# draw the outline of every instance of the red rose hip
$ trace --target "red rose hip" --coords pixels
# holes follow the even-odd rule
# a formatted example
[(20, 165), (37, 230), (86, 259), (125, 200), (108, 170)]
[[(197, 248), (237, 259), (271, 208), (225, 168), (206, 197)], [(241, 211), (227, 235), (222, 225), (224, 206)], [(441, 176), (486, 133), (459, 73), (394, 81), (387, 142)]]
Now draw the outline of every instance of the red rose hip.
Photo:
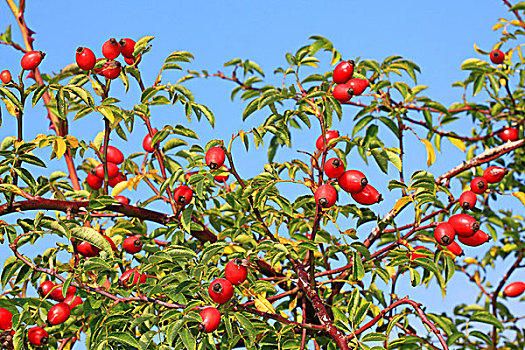
[(212, 300), (217, 303), (222, 304), (228, 302), (232, 298), (234, 290), (231, 282), (226, 279), (220, 278), (213, 280), (208, 289), (209, 294)]
[(337, 192), (333, 186), (329, 184), (325, 184), (318, 187), (314, 195), (316, 203), (320, 206), (324, 208), (327, 208), (333, 206), (337, 200)]
[(175, 189), (173, 194), (175, 200), (178, 204), (183, 206), (189, 204), (191, 201), (193, 196), (193, 192), (191, 188), (190, 187), (185, 185), (181, 185)]
[(56, 325), (60, 324), (64, 322), (68, 319), (70, 315), (71, 309), (69, 305), (63, 302), (58, 303), (53, 306), (52, 306), (48, 313), (47, 318), (48, 324), (52, 325)]
[(225, 268), (225, 278), (229, 281), (234, 285), (238, 285), (242, 283), (247, 279), (248, 271), (247, 267), (243, 263), (243, 259), (236, 259), (229, 261)]
[(118, 196), (114, 196), (114, 199), (118, 202), (122, 204), (129, 204), (130, 202), (129, 198), (126, 197), (121, 195), (116, 195)]
[(334, 179), (341, 177), (345, 171), (344, 164), (339, 158), (335, 157), (326, 161), (325, 165), (324, 166), (324, 171), (327, 177)]
[(83, 70), (89, 71), (93, 69), (95, 65), (96, 62), (96, 58), (94, 54), (89, 48), (83, 47), (78, 47), (76, 51), (76, 62), (79, 67)]
[(478, 230), (471, 236), (470, 237), (458, 236), (458, 240), (463, 244), (470, 246), (475, 247), (479, 246), (489, 241), (491, 238), (488, 234), (483, 231), (479, 230)]
[(447, 246), (453, 242), (455, 238), (456, 234), (456, 233), (453, 226), (449, 223), (445, 222), (441, 222), (435, 227), (434, 232), (434, 237), (439, 244), (443, 246)]
[(461, 207), (465, 210), (473, 209), (477, 201), (477, 198), (475, 193), (471, 191), (464, 191), (461, 195), (459, 199), (459, 203)]
[(68, 304), (69, 305), (71, 310), (72, 310), (77, 306), (83, 304), (83, 303), (82, 299), (78, 296), (72, 295), (70, 295), (65, 298), (64, 303)]
[(505, 58), (505, 54), (500, 50), (494, 50), (490, 52), (490, 58), (491, 62), (495, 64), (499, 64), (503, 63)]
[(142, 250), (143, 244), (141, 240), (142, 236), (140, 235), (136, 235), (128, 237), (123, 241), (122, 245), (123, 249), (123, 250), (130, 254), (135, 254)]
[(4, 83), (6, 84), (10, 82), (12, 78), (9, 70), (5, 70), (0, 73), (0, 80)]
[(361, 95), (367, 87), (368, 87), (369, 83), (367, 79), (361, 79), (355, 78), (350, 80), (349, 80), (347, 84), (349, 85), (352, 90), (352, 95), (357, 96)]
[(218, 175), (214, 175), (214, 180), (218, 182), (225, 182), (229, 177), (229, 170), (226, 166), (222, 165), (221, 168), (216, 171), (216, 172), (220, 173)]
[(112, 80), (117, 78), (120, 74), (122, 69), (121, 66), (120, 62), (116, 61), (109, 61), (105, 63), (104, 64), (102, 68), (101, 74), (105, 77)]
[(133, 286), (139, 283), (145, 283), (146, 281), (146, 275), (135, 268), (127, 270), (121, 275), (119, 279), (119, 283), (123, 285), (124, 287), (128, 287)]
[(488, 187), (487, 180), (483, 177), (476, 177), (472, 179), (470, 183), (471, 191), (477, 194), (482, 194), (486, 191)]
[(517, 297), (521, 295), (525, 290), (525, 283), (523, 282), (517, 281), (519, 282), (514, 282), (506, 286), (503, 292), (505, 296), (510, 297)]
[(55, 286), (55, 283), (51, 281), (47, 280), (47, 281), (42, 282), (38, 288), (37, 292), (42, 298), (46, 298)]
[(27, 70), (33, 70), (37, 68), (46, 54), (40, 51), (30, 51), (26, 53), (25, 53), (21, 60), (21, 65), (22, 69)]
[(341, 103), (343, 103), (347, 102), (352, 98), (353, 94), (353, 90), (350, 86), (349, 84), (339, 84), (334, 87), (334, 88), (332, 92), (333, 97), (338, 101)]
[(518, 129), (510, 127), (508, 127), (501, 131), (498, 135), (501, 140), (505, 142), (510, 141), (515, 141), (519, 139), (519, 133)]
[[(109, 162), (107, 163), (108, 175), (108, 179), (111, 179), (117, 176), (120, 171), (117, 165), (113, 163)], [(104, 168), (104, 164), (102, 163), (94, 167), (95, 175), (101, 179), (104, 179), (104, 175), (105, 173)]]
[(206, 152), (205, 157), (205, 161), (206, 163), (212, 170), (220, 168), (224, 163), (226, 157), (224, 149), (221, 147), (212, 147)]
[(202, 310), (199, 313), (202, 319), (203, 320), (201, 325), (205, 333), (210, 333), (214, 331), (219, 327), (220, 323), (221, 315), (219, 311), (214, 307), (207, 307)]
[(27, 334), (29, 342), (34, 345), (39, 346), (48, 344), (49, 339), (49, 335), (48, 334), (43, 328), (39, 327), (34, 327), (29, 329)]
[[(107, 149), (107, 161), (113, 163), (117, 164), (121, 164), (124, 160), (124, 156), (122, 152), (117, 148), (113, 146), (108, 146)], [(104, 155), (104, 151), (102, 147), (99, 151)]]
[(0, 308), (0, 330), (8, 330), (12, 328), (12, 320), (13, 316), (11, 312), (8, 310), (4, 308)]
[(127, 180), (127, 176), (123, 174), (119, 171), (117, 175), (114, 177), (110, 179), (109, 178), (108, 184), (110, 187), (114, 187), (118, 184), (122, 182)]
[(90, 188), (94, 190), (97, 190), (101, 188), (103, 184), (103, 179), (98, 177), (94, 173), (90, 172), (89, 172), (87, 176), (86, 181)]
[(457, 214), (449, 217), (448, 223), (452, 225), (456, 234), (460, 236), (469, 237), (475, 234), (475, 232), (479, 230), (479, 224), (476, 219), (471, 216), (467, 214)]
[(383, 200), (382, 196), (374, 187), (369, 184), (367, 184), (362, 191), (354, 193), (351, 193), (352, 198), (358, 203), (364, 205), (371, 205), (377, 203), (378, 203)]
[(491, 166), (484, 170), (483, 174), (483, 178), (489, 183), (495, 183), (499, 182), (503, 179), (507, 172), (507, 170), (503, 168), (496, 166)]
[(122, 56), (129, 59), (133, 59), (133, 54), (135, 46), (135, 41), (129, 38), (124, 38), (119, 41)]
[(151, 134), (149, 133), (144, 137), (143, 142), (143, 148), (146, 152), (150, 153), (154, 152), (155, 149), (152, 144), (152, 140), (153, 136), (159, 131), (155, 128), (154, 127)]
[(333, 81), (338, 84), (342, 84), (346, 83), (349, 79), (351, 79), (353, 75), (355, 62), (351, 60), (347, 61), (343, 61), (338, 64), (335, 68), (333, 72)]
[(119, 43), (115, 38), (111, 38), (103, 44), (102, 49), (102, 53), (105, 58), (109, 60), (112, 60), (119, 56), (121, 52), (121, 47)]
[(463, 250), (456, 241), (453, 241), (453, 242), (446, 246), (446, 249), (456, 256), (460, 256), (464, 255)]
[[(326, 131), (326, 139), (327, 145), (330, 141), (331, 140), (339, 137), (339, 132), (336, 130), (330, 130)], [(316, 148), (320, 150), (323, 150), (325, 144), (324, 143), (323, 135), (320, 135), (316, 141)]]
[(357, 170), (346, 170), (338, 179), (338, 183), (341, 188), (345, 191), (349, 193), (356, 193), (361, 191), (368, 185), (368, 181), (365, 175), (361, 172)]
[(84, 241), (77, 245), (77, 250), (79, 254), (85, 257), (93, 257), (98, 256), (101, 250), (98, 248), (89, 243), (89, 242)]

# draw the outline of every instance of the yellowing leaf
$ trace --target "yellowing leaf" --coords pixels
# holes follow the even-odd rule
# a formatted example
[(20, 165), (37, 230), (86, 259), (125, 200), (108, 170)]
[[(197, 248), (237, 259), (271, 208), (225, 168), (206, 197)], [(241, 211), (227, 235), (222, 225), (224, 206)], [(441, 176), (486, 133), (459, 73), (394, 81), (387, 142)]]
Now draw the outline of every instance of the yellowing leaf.
[(396, 201), (396, 203), (393, 208), (392, 211), (396, 214), (402, 209), (409, 203), (413, 201), (412, 200), (409, 196), (404, 196), (402, 197)]
[(296, 308), (297, 304), (297, 297), (295, 297), (289, 304), (289, 310), (292, 311)]
[(71, 135), (67, 135), (66, 138), (71, 148), (77, 148), (79, 145), (78, 139), (75, 137)]
[(254, 304), (257, 310), (264, 312), (276, 313), (276, 312), (271, 303), (261, 294), (257, 294), (257, 299), (255, 299)]
[(111, 195), (114, 196), (118, 195), (119, 194), (128, 187), (128, 181), (123, 181), (119, 183), (112, 189)]
[(56, 138), (54, 144), (54, 149), (57, 159), (60, 159), (65, 153), (67, 146), (66, 147), (66, 142), (61, 138)]
[(7, 110), (11, 115), (16, 117), (17, 116), (16, 109), (15, 105), (9, 100), (7, 99), (2, 98), (2, 99), (6, 106)]
[(21, 195), (23, 194), (22, 190), (15, 185), (13, 184), (0, 184), (0, 191), (8, 191), (16, 194)]
[(492, 29), (495, 31), (503, 27), (504, 25), (503, 23), (499, 22), (495, 24)]
[(525, 206), (525, 193), (521, 192), (516, 192), (512, 193), (512, 195), (519, 199), (524, 206)]
[(429, 166), (433, 164), (435, 160), (435, 152), (433, 147), (429, 140), (425, 139), (420, 139), (421, 142), (425, 145), (427, 152), (427, 166)]
[(450, 137), (448, 138), (451, 143), (465, 153), (466, 147), (465, 143), (461, 140), (456, 138)]
[(391, 278), (394, 278), (396, 275), (396, 269), (394, 267), (390, 266), (386, 266), (385, 268), (390, 275)]
[(102, 106), (98, 108), (98, 110), (99, 112), (112, 123), (114, 122), (115, 118), (111, 109), (105, 106)]

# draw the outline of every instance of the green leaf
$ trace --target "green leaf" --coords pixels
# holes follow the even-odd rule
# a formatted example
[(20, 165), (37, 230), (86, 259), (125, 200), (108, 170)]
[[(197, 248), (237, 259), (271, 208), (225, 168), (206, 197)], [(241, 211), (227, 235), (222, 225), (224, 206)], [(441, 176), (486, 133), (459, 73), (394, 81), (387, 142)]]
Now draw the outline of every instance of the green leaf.
[(475, 322), (475, 321), (492, 325), (500, 329), (504, 328), (501, 322), (493, 315), (487, 311), (483, 310), (481, 310), (473, 313), (470, 319), (471, 322)]
[(250, 345), (254, 343), (256, 332), (254, 327), (248, 318), (245, 317), (242, 313), (238, 312), (235, 315), (235, 316), (244, 330), (243, 334), (242, 332), (243, 337), (247, 336), (249, 341), (248, 346), (252, 346)]
[(352, 271), (354, 280), (360, 280), (364, 278), (365, 272), (365, 270), (360, 257), (359, 254), (358, 254), (354, 252), (353, 259), (353, 269)]
[(196, 348), (196, 339), (186, 327), (183, 327), (179, 332), (179, 334), (183, 342), (186, 349), (191, 350), (195, 350)]
[(525, 10), (525, 1), (521, 1), (523, 2), (520, 2), (512, 6), (509, 10), (510, 11), (521, 10)]
[(133, 337), (127, 333), (117, 332), (111, 331), (107, 337), (108, 342), (109, 341), (115, 341), (121, 344), (124, 344), (135, 348), (139, 348), (140, 346), (139, 342)]
[(88, 242), (107, 253), (108, 255), (113, 256), (113, 251), (108, 241), (96, 230), (92, 228), (88, 227), (76, 227), (71, 230), (71, 236), (78, 239)]

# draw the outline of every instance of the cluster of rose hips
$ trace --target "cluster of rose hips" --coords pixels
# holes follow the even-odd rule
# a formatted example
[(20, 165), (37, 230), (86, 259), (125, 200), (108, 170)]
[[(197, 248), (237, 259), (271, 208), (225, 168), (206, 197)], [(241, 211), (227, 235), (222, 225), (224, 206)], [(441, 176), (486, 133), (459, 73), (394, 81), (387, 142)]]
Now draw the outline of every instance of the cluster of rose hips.
[[(477, 247), (490, 240), (490, 236), (479, 228), (480, 226), (476, 219), (465, 213), (452, 215), (447, 222), (442, 222), (437, 225), (434, 231), (434, 237), (439, 244), (447, 247), (447, 249), (457, 256), (462, 255), (464, 251), (455, 240), (456, 236), (461, 243), (468, 246)], [(503, 168), (495, 166), (491, 166), (483, 171), (483, 176), (473, 178), (470, 183), (471, 189), (462, 193), (459, 199), (459, 203), (462, 209), (467, 210), (473, 209), (477, 201), (477, 194), (483, 194), (488, 188), (488, 184), (493, 183), (497, 183), (503, 179), (507, 171)]]
[[(115, 187), (119, 183), (128, 179), (120, 170), (118, 166), (120, 164), (124, 161), (124, 155), (118, 148), (111, 146), (107, 146), (107, 165), (108, 185), (111, 187)], [(86, 181), (90, 188), (94, 190), (98, 190), (102, 187), (105, 173), (104, 164), (100, 163), (89, 172), (87, 176)], [(129, 199), (123, 196), (115, 196), (115, 199), (124, 204), (129, 204)], [(99, 151), (103, 154), (103, 148)]]
[[(326, 160), (324, 167), (324, 172), (329, 179), (337, 180), (340, 188), (349, 193), (356, 202), (363, 205), (371, 205), (379, 202), (383, 199), (381, 195), (372, 185), (368, 184), (367, 178), (361, 171), (355, 170), (346, 170), (341, 159), (336, 157)], [(323, 208), (327, 208), (334, 205), (338, 197), (336, 189), (329, 183), (319, 186), (315, 191), (314, 196), (316, 203)], [(332, 140), (339, 137), (339, 132), (335, 130), (328, 130), (325, 135), (326, 142), (328, 143)], [(318, 150), (323, 150), (325, 146), (323, 135), (316, 140), (316, 146)]]
[[(208, 289), (209, 296), (215, 303), (222, 304), (226, 303), (233, 297), (234, 291), (233, 285), (239, 285), (247, 279), (248, 273), (247, 262), (246, 260), (237, 258), (228, 262), (225, 268), (225, 278), (218, 278), (212, 281)], [(204, 332), (209, 333), (214, 331), (219, 327), (221, 315), (217, 308), (209, 306), (201, 310), (200, 313), (202, 320), (201, 328)]]
[[(83, 303), (80, 297), (75, 295), (76, 291), (76, 287), (69, 286), (64, 296), (63, 291), (63, 284), (56, 284), (49, 280), (41, 283), (38, 289), (40, 296), (44, 298), (49, 298), (58, 302), (49, 309), (47, 316), (47, 325), (50, 326), (61, 324), (69, 318), (72, 310), (77, 306)], [(15, 333), (12, 329), (12, 320), (13, 316), (11, 312), (4, 308), (0, 308), (0, 330), (9, 331), (2, 333), (4, 338), (0, 346), (9, 347), (12, 341), (12, 337)], [(43, 327), (37, 326), (28, 329), (27, 336), (30, 343), (38, 346), (47, 344), (49, 340), (49, 335)]]
[(342, 103), (348, 102), (353, 96), (360, 96), (369, 85), (368, 79), (353, 78), (355, 61), (350, 60), (340, 62), (335, 68), (333, 72), (333, 81), (337, 84), (334, 88), (332, 94), (335, 99)]
[[(86, 47), (78, 47), (76, 51), (76, 63), (82, 70), (89, 71), (94, 70), (95, 73), (100, 74), (109, 79), (115, 79), (120, 75), (122, 66), (120, 62), (115, 60), (121, 53), (125, 61), (128, 65), (132, 65), (140, 60), (140, 58), (136, 59), (133, 55), (135, 47), (135, 41), (129, 38), (125, 38), (118, 41), (114, 38), (111, 38), (104, 43), (102, 47), (102, 53), (104, 57), (97, 59), (92, 50)], [(107, 60), (101, 68), (94, 69), (97, 62), (104, 59)]]

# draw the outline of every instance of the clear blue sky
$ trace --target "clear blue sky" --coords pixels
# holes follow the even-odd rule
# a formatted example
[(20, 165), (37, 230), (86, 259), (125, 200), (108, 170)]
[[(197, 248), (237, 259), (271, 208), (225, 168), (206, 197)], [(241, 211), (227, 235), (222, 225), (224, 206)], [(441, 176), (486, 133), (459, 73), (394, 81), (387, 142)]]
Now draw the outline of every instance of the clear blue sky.
[[(28, 0), (25, 20), (36, 33), (35, 49), (45, 51), (47, 55), (41, 66), (42, 72), (56, 72), (73, 61), (77, 45), (90, 47), (99, 56), (102, 43), (109, 38), (155, 36), (152, 49), (143, 60), (142, 69), (146, 84), (152, 84), (165, 58), (174, 50), (191, 51), (196, 60), (183, 68), (195, 70), (205, 69), (211, 72), (221, 69), (224, 62), (236, 57), (253, 60), (261, 66), (269, 80), (275, 82), (272, 72), (276, 67), (287, 65), (283, 55), (309, 43), (310, 35), (320, 35), (329, 38), (346, 59), (358, 57), (381, 61), (388, 56), (400, 55), (417, 63), (422, 69), (418, 84), (430, 86), (426, 94), (446, 105), (460, 100), (462, 91), (450, 84), (467, 76), (458, 68), (465, 59), (478, 56), (473, 49), (473, 43), (488, 51), (498, 42), (499, 35), (491, 30), (497, 19), (508, 15), (501, 2), (492, 0), (434, 1), (409, 0), (389, 1), (203, 1), (42, 1)], [(221, 80), (192, 80), (186, 85), (195, 93), (196, 101), (210, 107), (216, 116), (217, 126), (213, 130), (205, 123), (199, 126), (192, 124), (199, 132), (201, 145), (214, 138), (230, 139), (233, 130), (251, 128), (261, 121), (259, 117), (242, 122), (241, 115), (244, 103), (229, 100), (232, 85)], [(409, 294), (414, 299), (426, 303), (428, 311), (438, 313), (459, 299), (472, 303), (476, 295), (465, 295), (465, 278), (458, 273), (450, 285), (447, 297), (443, 301), (437, 286), (410, 288), (408, 281), (398, 284), (407, 286), (399, 289), (398, 296)], [(251, 151), (250, 156), (239, 146), (233, 150), (241, 174), (252, 176), (261, 171), (266, 158), (266, 150)], [(310, 130), (294, 131), (294, 150), (279, 152), (277, 160), (284, 161), (296, 156), (296, 149), (310, 150), (320, 132), (316, 125)], [(70, 125), (70, 134), (91, 140), (104, 126), (99, 116), (91, 115)], [(27, 112), (25, 136), (31, 138), (47, 129), (46, 111), (40, 106)], [(462, 161), (462, 154), (454, 148), (444, 144), (444, 152), (429, 170), (437, 175)], [(395, 201), (395, 195), (389, 196), (386, 186), (390, 178), (370, 170), (370, 182), (385, 193), (386, 201), (375, 208), (381, 214), (386, 213)], [(0, 70), (9, 69), (17, 76), (21, 54), (0, 44)], [(180, 109), (163, 109), (154, 115), (153, 124), (157, 126), (187, 122)], [(14, 39), (20, 42), (18, 28), (5, 2), (0, 2), (0, 32), (11, 23)], [(113, 142), (128, 154), (140, 148), (144, 128), (137, 124), (137, 133), (127, 145), (118, 138)], [(414, 156), (407, 166), (408, 173), (421, 167), (426, 159), (425, 148), (412, 140)], [(0, 139), (15, 134), (15, 121), (3, 108), (3, 124), (0, 130)], [(351, 132), (355, 110), (344, 106), (344, 121), (336, 125), (343, 134)], [(122, 99), (123, 106), (132, 106), (137, 95), (138, 88), (132, 88), (128, 98), (117, 88), (115, 97)], [(164, 81), (176, 82), (181, 73), (164, 73)], [(354, 155), (348, 162), (364, 169), (363, 162)], [(5, 244), (0, 249), (0, 264), (9, 253)], [(468, 249), (467, 256), (481, 255), (481, 250)], [(128, 194), (134, 200), (140, 200), (141, 192)], [(65, 167), (61, 162), (50, 162), (50, 167)], [(362, 233), (371, 229), (371, 225), (364, 225)], [(522, 207), (517, 207), (517, 212), (523, 214)], [(321, 56), (326, 64), (329, 56)]]

